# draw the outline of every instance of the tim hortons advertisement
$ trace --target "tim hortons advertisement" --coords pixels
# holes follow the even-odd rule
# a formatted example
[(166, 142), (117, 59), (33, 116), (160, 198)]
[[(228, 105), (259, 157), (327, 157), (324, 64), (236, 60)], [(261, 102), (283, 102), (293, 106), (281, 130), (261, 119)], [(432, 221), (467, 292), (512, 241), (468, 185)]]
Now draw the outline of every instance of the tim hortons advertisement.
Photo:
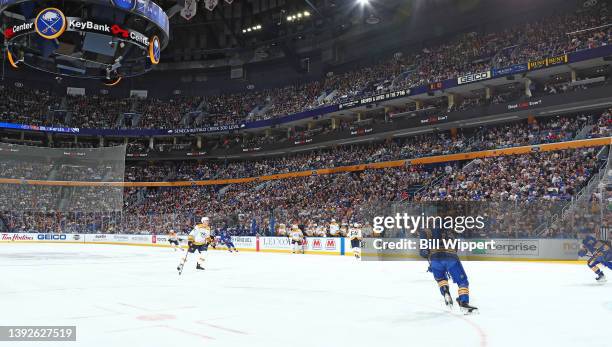
[(0, 235), (0, 242), (84, 242), (84, 238), (83, 235), (77, 234), (62, 234), (40, 233), (4, 233)]
[(31, 241), (35, 241), (36, 239), (36, 234), (20, 233), (2, 233), (0, 237), (0, 241), (5, 242), (15, 242), (26, 241), (24, 242)]

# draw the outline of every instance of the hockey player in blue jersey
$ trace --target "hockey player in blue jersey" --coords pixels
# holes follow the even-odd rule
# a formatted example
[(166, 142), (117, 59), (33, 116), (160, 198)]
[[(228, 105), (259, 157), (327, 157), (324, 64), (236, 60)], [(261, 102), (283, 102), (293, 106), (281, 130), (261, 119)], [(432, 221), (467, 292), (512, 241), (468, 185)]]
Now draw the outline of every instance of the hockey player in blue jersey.
[(445, 249), (442, 239), (453, 239), (452, 231), (445, 231), (441, 229), (433, 229), (420, 232), (421, 239), (430, 240), (429, 244), (432, 246), (425, 249), (420, 249), (420, 255), (428, 259), (430, 263), (429, 271), (431, 271), (447, 306), (452, 309), (453, 301), (450, 293), (449, 282), (449, 275), (458, 286), (458, 296), (456, 299), (461, 310), (466, 314), (470, 314), (479, 312), (477, 308), (469, 304), (469, 284), (467, 275), (457, 254), (456, 249)]
[(612, 270), (612, 252), (610, 242), (599, 240), (590, 235), (585, 237), (582, 242), (582, 246), (578, 254), (581, 257), (588, 256), (590, 257), (587, 264), (597, 276), (595, 280), (601, 283), (606, 282), (606, 278), (599, 266), (600, 264)]
[(231, 239), (231, 237), (226, 230), (223, 230), (220, 236), (220, 243), (226, 246), (227, 247), (229, 252), (238, 252), (238, 251), (233, 243)]

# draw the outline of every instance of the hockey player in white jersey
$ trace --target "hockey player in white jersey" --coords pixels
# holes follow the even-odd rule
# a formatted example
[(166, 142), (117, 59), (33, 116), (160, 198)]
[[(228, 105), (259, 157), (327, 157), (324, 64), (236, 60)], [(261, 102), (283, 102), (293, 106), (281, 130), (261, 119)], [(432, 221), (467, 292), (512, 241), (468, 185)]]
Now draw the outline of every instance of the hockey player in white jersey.
[(317, 226), (316, 227), (315, 236), (320, 237), (325, 237), (326, 235), (326, 229), (323, 223), (323, 222)]
[(349, 224), (344, 220), (343, 220), (339, 230), (339, 236), (343, 237), (347, 237), (349, 229)]
[(203, 217), (200, 224), (197, 224), (189, 234), (188, 240), (188, 250), (177, 268), (179, 274), (181, 273), (189, 253), (194, 253), (198, 252), (198, 255), (196, 269), (201, 270), (205, 269), (203, 265), (206, 257), (208, 246), (211, 240), (211, 231), (210, 222), (208, 217)]
[(329, 225), (329, 235), (332, 237), (336, 237), (340, 236), (340, 227), (338, 223), (337, 223), (335, 219), (332, 219), (330, 224)]
[(357, 259), (361, 258), (361, 246), (362, 234), (361, 225), (358, 223), (354, 223), (352, 227), (348, 229), (347, 237), (350, 239), (351, 245), (352, 250), (354, 255)]
[(299, 253), (303, 250), (301, 246), (303, 241), (304, 236), (297, 224), (294, 224), (290, 233), (290, 237), (292, 248), (292, 253)]
[(168, 237), (168, 241), (171, 246), (174, 250), (175, 251), (180, 250), (178, 251), (183, 250), (180, 248), (179, 239), (177, 234), (174, 230), (170, 230), (167, 236)]

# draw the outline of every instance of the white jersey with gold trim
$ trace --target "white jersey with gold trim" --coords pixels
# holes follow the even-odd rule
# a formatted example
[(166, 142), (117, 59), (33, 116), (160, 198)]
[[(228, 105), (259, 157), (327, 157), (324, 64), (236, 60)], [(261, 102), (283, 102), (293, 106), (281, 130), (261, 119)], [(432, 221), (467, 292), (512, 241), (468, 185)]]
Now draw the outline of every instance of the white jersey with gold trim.
[(329, 226), (329, 231), (331, 236), (339, 236), (340, 232), (340, 226), (335, 222), (331, 222)]
[(321, 237), (325, 237), (326, 235), (326, 231), (324, 225), (319, 225), (316, 229), (315, 234), (316, 236)]
[(294, 241), (300, 241), (303, 239), (303, 235), (302, 231), (298, 228), (299, 229), (293, 229), (290, 234), (290, 238)]
[(361, 240), (362, 238), (362, 230), (359, 228), (351, 227), (348, 232), (347, 237), (351, 240)]
[(189, 236), (193, 237), (193, 242), (196, 244), (204, 244), (206, 243), (208, 238), (211, 234), (211, 230), (210, 226), (206, 226), (203, 224), (197, 224), (191, 232), (190, 232)]
[(170, 241), (174, 241), (178, 240), (178, 237), (176, 232), (172, 231), (170, 231), (167, 236), (168, 236), (168, 240)]

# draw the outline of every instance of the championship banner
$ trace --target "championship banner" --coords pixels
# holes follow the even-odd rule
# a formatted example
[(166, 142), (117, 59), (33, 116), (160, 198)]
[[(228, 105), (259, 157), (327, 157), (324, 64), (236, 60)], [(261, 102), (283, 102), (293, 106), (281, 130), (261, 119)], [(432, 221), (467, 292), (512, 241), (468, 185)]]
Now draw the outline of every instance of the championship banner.
[(206, 10), (213, 11), (217, 5), (218, 4), (218, 0), (204, 0)]
[(528, 62), (528, 68), (529, 70), (538, 69), (546, 67), (564, 64), (568, 63), (568, 56), (569, 55), (566, 54), (562, 55), (549, 58), (545, 58), (533, 61)]
[(197, 1), (195, 0), (185, 0), (185, 3), (183, 8), (181, 9), (180, 14), (185, 20), (190, 20), (196, 15), (197, 11)]

